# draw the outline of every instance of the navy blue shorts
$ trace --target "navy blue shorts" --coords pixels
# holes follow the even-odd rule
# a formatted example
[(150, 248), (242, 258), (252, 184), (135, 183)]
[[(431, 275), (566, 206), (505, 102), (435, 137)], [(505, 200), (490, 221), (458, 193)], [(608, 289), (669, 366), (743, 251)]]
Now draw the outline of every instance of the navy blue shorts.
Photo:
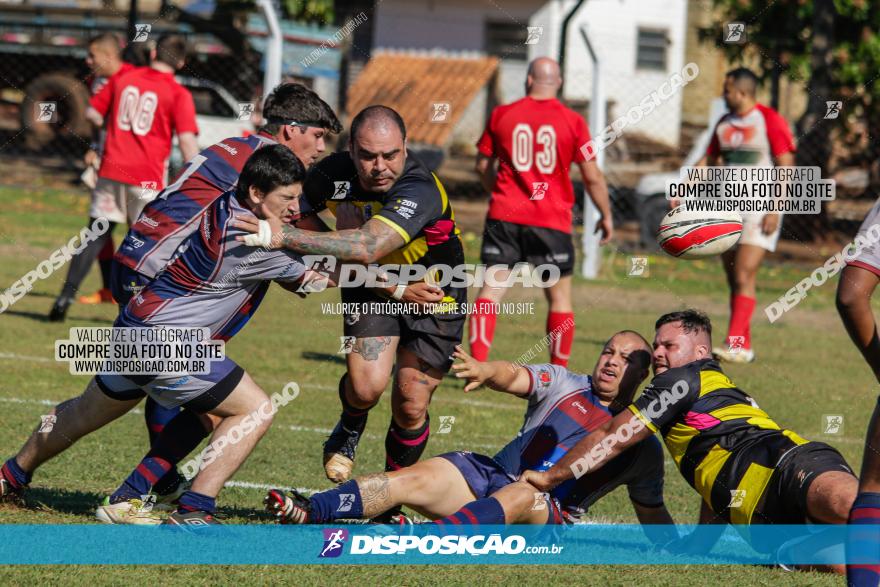
[[(489, 497), (495, 492), (516, 481), (517, 477), (509, 473), (496, 461), (488, 456), (468, 451), (458, 451), (437, 455), (447, 460), (457, 468), (470, 488), (478, 499)], [(548, 517), (548, 524), (561, 524), (565, 522), (563, 512), (559, 501), (548, 494), (544, 494), (544, 500), (549, 510)]]
[(115, 301), (122, 307), (126, 306), (132, 297), (138, 294), (145, 286), (149, 284), (152, 280), (115, 260), (112, 263), (111, 291)]
[(459, 471), (478, 499), (488, 497), (495, 492), (515, 481), (515, 477), (509, 473), (491, 457), (468, 451), (458, 451), (437, 455), (451, 462)]

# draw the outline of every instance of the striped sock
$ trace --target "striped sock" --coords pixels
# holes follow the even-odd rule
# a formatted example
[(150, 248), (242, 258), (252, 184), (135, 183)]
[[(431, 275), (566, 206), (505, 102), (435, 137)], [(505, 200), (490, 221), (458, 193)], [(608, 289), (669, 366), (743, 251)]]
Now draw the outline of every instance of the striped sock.
[(434, 524), (441, 525), (501, 525), (505, 524), (505, 516), (504, 511), (499, 501), (492, 497), (472, 501), (450, 516), (435, 520)]
[(350, 480), (333, 489), (314, 494), (309, 499), (311, 505), (310, 522), (315, 523), (324, 523), (340, 519), (360, 519), (363, 515), (363, 506), (360, 491), (356, 480)]
[(166, 460), (155, 456), (146, 456), (125, 481), (110, 497), (110, 503), (116, 503), (134, 498), (138, 498), (149, 493), (152, 486), (172, 468), (172, 464)]
[(214, 497), (209, 496), (189, 490), (183, 493), (179, 500), (178, 507), (178, 512), (185, 513), (195, 511), (203, 511), (210, 514), (214, 514), (216, 509), (216, 502)]
[(422, 426), (415, 430), (408, 430), (400, 428), (392, 419), (385, 439), (386, 457), (386, 464), (385, 471), (394, 471), (414, 464), (418, 461), (425, 449), (430, 435), (430, 417), (426, 413), (426, 419)]
[(13, 489), (18, 490), (30, 483), (31, 479), (31, 474), (23, 470), (18, 464), (14, 457), (7, 460), (0, 469), (0, 473), (9, 483)]
[(861, 492), (857, 497), (852, 506), (848, 522), (850, 526), (847, 542), (847, 561), (856, 561), (847, 565), (847, 587), (877, 587), (880, 583), (880, 493)]

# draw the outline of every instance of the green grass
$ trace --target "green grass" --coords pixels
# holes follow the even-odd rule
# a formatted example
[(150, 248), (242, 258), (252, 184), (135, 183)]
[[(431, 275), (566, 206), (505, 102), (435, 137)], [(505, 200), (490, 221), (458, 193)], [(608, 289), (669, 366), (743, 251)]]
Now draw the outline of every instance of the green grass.
[[(753, 335), (758, 361), (751, 366), (731, 366), (726, 372), (781, 424), (809, 438), (830, 441), (857, 469), (861, 460), (862, 439), (877, 393), (876, 384), (847, 337), (833, 308), (833, 282), (815, 290), (793, 311), (771, 326), (761, 310), (812, 270), (809, 266), (767, 266), (762, 269)], [(339, 316), (322, 315), (320, 303), (338, 301), (337, 291), (322, 292), (304, 301), (273, 286), (260, 311), (226, 349), (229, 355), (242, 365), (267, 392), (280, 391), (289, 380), (300, 384), (302, 395), (277, 414), (272, 428), (233, 480), (243, 482), (327, 489), (321, 463), (322, 431), (332, 427), (339, 411), (335, 388), (344, 366), (337, 351), (341, 327)], [(840, 580), (811, 574), (794, 575), (758, 567), (458, 567), (309, 567), (297, 568), (259, 567), (46, 567), (0, 568), (0, 583), (24, 584), (32, 580), (85, 584), (119, 583), (133, 579), (204, 585), (223, 582), (319, 584), (350, 583), (363, 578), (371, 584), (423, 584), (428, 571), (432, 582), (447, 584), (703, 585), (718, 582), (739, 585), (832, 585)], [(650, 338), (654, 320), (663, 312), (692, 305), (706, 310), (715, 321), (719, 341), (727, 322), (727, 290), (717, 261), (680, 262), (666, 257), (651, 256), (647, 278), (628, 277), (629, 255), (611, 252), (604, 258), (601, 278), (592, 282), (577, 280), (574, 288), (577, 328), (571, 369), (590, 371), (603, 341), (616, 330), (633, 327)], [(66, 365), (54, 362), (54, 340), (67, 337), (68, 327), (108, 325), (116, 315), (112, 306), (74, 306), (64, 326), (43, 321), (64, 278), (65, 266), (0, 316), (0, 458), (14, 453), (48, 408), (38, 400), (59, 401), (80, 393), (88, 377), (69, 375)], [(84, 439), (37, 471), (27, 509), (0, 505), (0, 523), (93, 523), (92, 508), (138, 461), (148, 445), (141, 415), (132, 413)], [(5, 289), (81, 229), (86, 215), (86, 198), (63, 192), (35, 191), (28, 193), (0, 188), (4, 205), (0, 217), (0, 288)], [(464, 396), (457, 381), (448, 377), (436, 392), (431, 414), (456, 416), (451, 433), (431, 436), (428, 455), (463, 448), (491, 454), (514, 436), (522, 421), (523, 402), (488, 390)], [(543, 338), (546, 306), (539, 291), (515, 289), (504, 301), (534, 303), (534, 314), (501, 317), (492, 357), (516, 359)], [(262, 490), (236, 487), (225, 489), (219, 499), (220, 512), (230, 523), (269, 523), (261, 513)], [(373, 412), (358, 457), (358, 472), (382, 470), (384, 454), (383, 439), (389, 416), (388, 393)], [(694, 522), (700, 499), (667, 461), (666, 503), (677, 522)], [(635, 523), (624, 489), (617, 489), (589, 512), (596, 521)], [(844, 414), (844, 435), (827, 438), (820, 435), (822, 414)], [(92, 271), (83, 291), (98, 288), (98, 271)], [(476, 237), (466, 238), (470, 260), (478, 254)]]

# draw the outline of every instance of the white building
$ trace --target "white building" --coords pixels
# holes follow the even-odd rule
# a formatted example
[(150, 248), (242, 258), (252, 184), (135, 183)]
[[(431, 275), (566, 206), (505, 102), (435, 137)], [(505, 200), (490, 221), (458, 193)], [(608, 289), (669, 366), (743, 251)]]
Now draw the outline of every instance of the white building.
[[(395, 49), (443, 49), (447, 51), (479, 51), (501, 58), (499, 81), (500, 99), (507, 103), (523, 96), (526, 66), (529, 60), (539, 56), (558, 58), (562, 24), (567, 14), (578, 4), (578, 0), (502, 0), (494, 1), (452, 0), (383, 0), (376, 4), (373, 47)], [(588, 104), (593, 74), (588, 52), (580, 30), (585, 27), (602, 63), (606, 94), (610, 110), (609, 120), (622, 115), (684, 66), (687, 0), (584, 0), (568, 26), (565, 74), (565, 98), (576, 105)], [(671, 146), (677, 146), (681, 121), (681, 91), (643, 119), (634, 131)], [(529, 27), (540, 27), (540, 35), (529, 38)]]

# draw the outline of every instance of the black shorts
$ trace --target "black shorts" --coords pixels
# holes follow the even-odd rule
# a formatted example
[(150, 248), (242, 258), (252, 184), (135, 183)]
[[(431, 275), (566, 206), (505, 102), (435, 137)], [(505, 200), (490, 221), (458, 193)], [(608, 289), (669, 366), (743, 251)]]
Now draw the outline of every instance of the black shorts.
[(400, 337), (399, 347), (410, 351), (433, 367), (445, 373), (449, 370), (454, 360), (452, 356), (456, 345), (461, 344), (466, 316), (466, 290), (462, 288), (446, 288), (447, 296), (441, 304), (447, 311), (435, 313), (408, 312), (405, 304), (379, 296), (370, 290), (359, 288), (342, 288), (342, 300), (345, 305), (343, 332), (345, 336), (360, 338), (388, 336)]
[(575, 252), (571, 234), (548, 228), (528, 226), (487, 218), (484, 231), (481, 252), (481, 262), (488, 265), (502, 264), (511, 266), (521, 262), (527, 262), (533, 265), (549, 264), (559, 267), (561, 276), (571, 275), (573, 271)]
[(854, 475), (852, 470), (838, 451), (826, 443), (812, 441), (793, 449), (775, 469), (767, 487), (752, 516), (752, 524), (770, 523), (775, 524), (803, 524), (808, 521), (807, 508), (807, 495), (812, 482), (821, 474), (832, 471), (846, 472)]

